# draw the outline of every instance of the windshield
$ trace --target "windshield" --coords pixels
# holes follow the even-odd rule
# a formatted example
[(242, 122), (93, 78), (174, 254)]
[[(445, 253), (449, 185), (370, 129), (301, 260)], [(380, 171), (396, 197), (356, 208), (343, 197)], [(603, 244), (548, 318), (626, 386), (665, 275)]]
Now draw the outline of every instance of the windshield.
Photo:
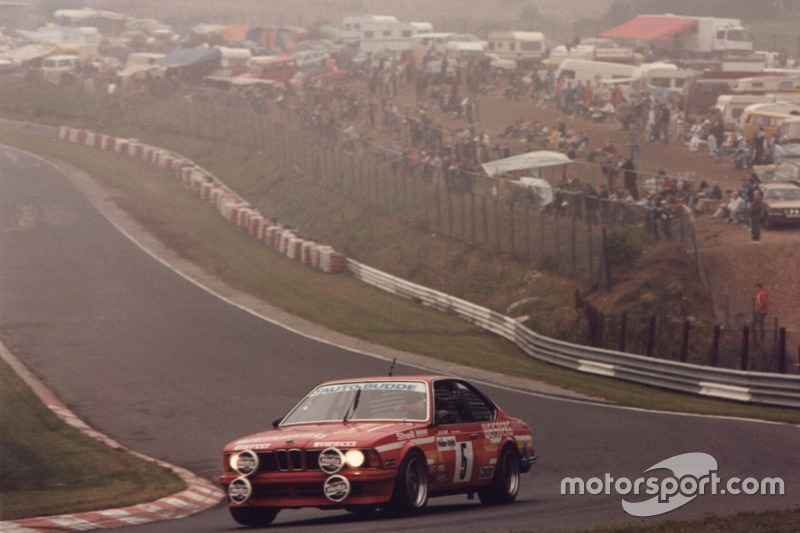
[(306, 396), (281, 422), (281, 426), (305, 423), (361, 421), (373, 420), (422, 421), (428, 420), (429, 404), (426, 383), (420, 382), (385, 381), (387, 382), (359, 382), (321, 385)]

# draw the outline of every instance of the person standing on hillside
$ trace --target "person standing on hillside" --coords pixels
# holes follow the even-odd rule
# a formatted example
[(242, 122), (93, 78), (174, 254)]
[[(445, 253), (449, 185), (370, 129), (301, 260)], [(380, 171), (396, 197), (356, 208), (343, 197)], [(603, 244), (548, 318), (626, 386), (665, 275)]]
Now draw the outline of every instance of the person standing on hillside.
[(760, 243), (760, 226), (765, 214), (765, 208), (761, 191), (758, 187), (752, 188), (752, 197), (748, 204), (751, 239), (751, 243), (756, 244)]
[(754, 299), (754, 319), (756, 330), (756, 343), (759, 345), (763, 344), (765, 336), (765, 320), (769, 310), (769, 304), (768, 293), (761, 283), (755, 283), (756, 291)]

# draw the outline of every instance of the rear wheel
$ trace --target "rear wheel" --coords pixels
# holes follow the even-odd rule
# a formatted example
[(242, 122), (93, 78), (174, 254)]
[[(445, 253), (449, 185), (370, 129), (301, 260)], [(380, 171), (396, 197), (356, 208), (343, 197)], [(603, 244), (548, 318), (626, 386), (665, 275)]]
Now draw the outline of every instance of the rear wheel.
[(427, 465), (423, 456), (420, 452), (415, 450), (408, 453), (399, 468), (392, 499), (391, 510), (400, 515), (412, 515), (420, 512), (427, 506), (428, 493)]
[(247, 507), (229, 507), (232, 518), (238, 523), (242, 525), (254, 527), (262, 527), (271, 524), (277, 516), (279, 509), (269, 508)]
[(498, 460), (495, 473), (491, 484), (479, 490), (478, 495), (481, 502), (490, 505), (511, 503), (515, 501), (519, 490), (520, 482), (520, 459), (518, 451), (514, 448), (510, 446), (506, 446), (502, 451)]

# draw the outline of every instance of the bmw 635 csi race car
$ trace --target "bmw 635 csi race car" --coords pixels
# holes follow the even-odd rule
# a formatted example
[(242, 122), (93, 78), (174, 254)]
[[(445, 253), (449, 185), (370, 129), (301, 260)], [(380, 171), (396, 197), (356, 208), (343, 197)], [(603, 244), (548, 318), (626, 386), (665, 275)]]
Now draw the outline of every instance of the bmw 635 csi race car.
[(380, 508), (401, 515), (419, 513), (426, 505), (429, 497), (464, 493), (486, 504), (513, 503), (518, 493), (521, 473), (528, 472), (535, 460), (532, 435), (527, 424), (506, 414), (475, 387), (464, 380), (440, 376), (363, 378), (328, 382), (316, 387), (270, 430), (241, 438), (230, 443), (224, 449), (224, 473), (218, 480), (227, 490), (231, 515), (240, 525), (261, 526), (271, 523), (282, 508), (313, 507), (367, 513)]

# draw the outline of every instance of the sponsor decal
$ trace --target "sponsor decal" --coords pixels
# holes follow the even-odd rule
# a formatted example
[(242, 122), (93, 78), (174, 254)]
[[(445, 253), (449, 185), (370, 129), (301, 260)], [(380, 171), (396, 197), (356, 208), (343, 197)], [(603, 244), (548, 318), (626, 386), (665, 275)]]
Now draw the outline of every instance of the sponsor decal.
[(493, 477), (494, 470), (494, 466), (484, 466), (480, 468), (479, 479), (489, 479)]
[(358, 383), (334, 385), (323, 386), (313, 391), (309, 396), (315, 396), (325, 394), (336, 393), (360, 390), (398, 390), (424, 393), (427, 389), (423, 383), (407, 382), (377, 382), (375, 383)]
[(486, 438), (490, 439), (501, 438), (507, 436), (513, 436), (514, 432), (509, 421), (503, 421), (501, 422), (496, 422), (481, 424), (482, 429)]
[(258, 456), (252, 450), (245, 450), (235, 455), (234, 468), (237, 472), (245, 476), (250, 475), (258, 469), (259, 461)]
[(440, 474), (436, 479), (436, 483), (444, 483), (447, 481), (448, 477), (446, 474)]
[(348, 496), (350, 491), (350, 484), (346, 477), (339, 475), (334, 475), (326, 479), (323, 486), (323, 492), (328, 499), (334, 502), (340, 502)]
[(341, 448), (349, 448), (356, 447), (357, 443), (354, 441), (317, 441), (312, 444), (312, 448), (330, 448), (334, 447)]
[(248, 479), (242, 477), (234, 479), (228, 487), (228, 496), (233, 503), (240, 504), (245, 503), (250, 497), (252, 493), (252, 486)]
[(345, 458), (341, 451), (335, 448), (328, 448), (322, 451), (318, 459), (318, 463), (320, 467), (325, 473), (334, 474), (343, 468), (345, 463)]
[(397, 432), (396, 437), (398, 441), (408, 440), (416, 438), (427, 437), (428, 435), (428, 431), (426, 428), (421, 430), (413, 430), (406, 432)]
[(436, 440), (437, 448), (439, 452), (447, 451), (451, 451), (455, 450), (456, 444), (456, 438), (453, 436), (449, 436), (447, 437), (438, 437)]

